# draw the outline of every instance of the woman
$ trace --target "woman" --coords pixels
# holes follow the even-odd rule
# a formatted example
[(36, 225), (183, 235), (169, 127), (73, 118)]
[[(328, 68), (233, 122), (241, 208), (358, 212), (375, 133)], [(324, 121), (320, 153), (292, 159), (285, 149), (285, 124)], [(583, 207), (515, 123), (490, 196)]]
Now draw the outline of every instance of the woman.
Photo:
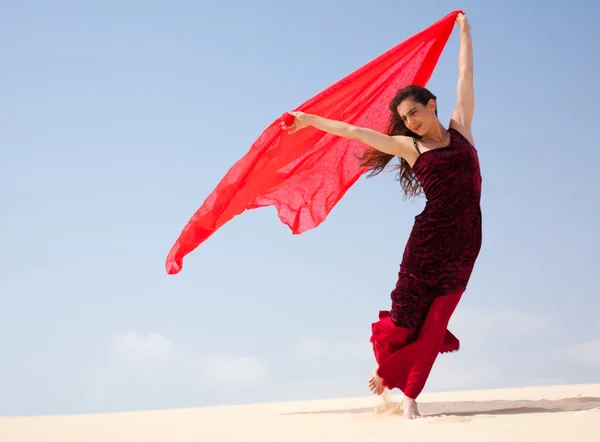
[(381, 311), (377, 322), (373, 324), (371, 340), (378, 365), (369, 381), (370, 390), (379, 395), (387, 388), (399, 388), (404, 392), (403, 407), (405, 416), (411, 419), (419, 416), (416, 399), (422, 390), (438, 354), (459, 349), (459, 342), (447, 329), (448, 322), (466, 287), (481, 246), (481, 213), (480, 206), (481, 178), (478, 158), (471, 131), (474, 107), (472, 45), (469, 25), (465, 16), (459, 13), (457, 20), (460, 30), (459, 72), (457, 90), (457, 103), (447, 130), (438, 119), (436, 97), (425, 88), (413, 85), (399, 91), (390, 104), (392, 116), (388, 134), (299, 112), (289, 112), (295, 118), (289, 126), (282, 122), (282, 129), (292, 133), (309, 126), (340, 136), (358, 140), (373, 148), (361, 160), (371, 171), (371, 175), (378, 174), (395, 157), (400, 157), (399, 180), (406, 196), (414, 196), (424, 192), (427, 201), (423, 212), (417, 216), (402, 258), (397, 284), (391, 295), (392, 305), (390, 311)]

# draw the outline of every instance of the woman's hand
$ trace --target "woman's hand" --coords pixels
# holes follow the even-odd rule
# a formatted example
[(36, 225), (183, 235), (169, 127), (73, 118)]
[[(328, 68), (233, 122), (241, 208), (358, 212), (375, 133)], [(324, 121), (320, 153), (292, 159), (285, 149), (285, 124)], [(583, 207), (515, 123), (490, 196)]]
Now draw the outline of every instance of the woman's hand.
[(286, 125), (286, 121), (282, 121), (281, 124), (282, 130), (288, 131), (288, 134), (292, 134), (306, 127), (310, 126), (310, 115), (300, 111), (291, 111), (286, 113), (293, 117), (292, 121), (287, 124)]
[(461, 30), (470, 30), (470, 26), (466, 17), (464, 13), (460, 13), (457, 15), (456, 22)]

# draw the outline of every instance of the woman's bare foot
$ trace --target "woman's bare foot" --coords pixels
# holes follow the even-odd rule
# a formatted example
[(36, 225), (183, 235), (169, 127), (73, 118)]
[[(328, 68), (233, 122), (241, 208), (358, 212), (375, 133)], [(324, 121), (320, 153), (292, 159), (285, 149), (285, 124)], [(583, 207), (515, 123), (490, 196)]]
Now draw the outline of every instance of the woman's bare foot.
[(380, 395), (384, 392), (385, 388), (383, 385), (382, 378), (378, 376), (377, 371), (378, 367), (376, 367), (372, 374), (370, 379), (369, 380), (369, 387), (370, 391), (374, 394)]
[(402, 403), (402, 407), (404, 412), (404, 417), (412, 420), (421, 417), (420, 413), (419, 413), (416, 400), (405, 396)]

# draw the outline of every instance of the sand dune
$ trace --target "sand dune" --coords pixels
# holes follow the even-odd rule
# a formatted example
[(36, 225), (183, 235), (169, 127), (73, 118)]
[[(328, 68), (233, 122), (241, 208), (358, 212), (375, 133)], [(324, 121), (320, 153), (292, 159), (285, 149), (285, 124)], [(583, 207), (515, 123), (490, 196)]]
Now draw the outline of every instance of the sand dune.
[(380, 398), (374, 397), (234, 406), (70, 416), (0, 417), (0, 441), (5, 442), (217, 442), (292, 442), (325, 441), (329, 442), (428, 441), (492, 442), (537, 441), (600, 442), (600, 384), (513, 389), (423, 394), (420, 399), (423, 418), (415, 421), (407, 421), (401, 416), (397, 396), (391, 396), (392, 403), (384, 404)]

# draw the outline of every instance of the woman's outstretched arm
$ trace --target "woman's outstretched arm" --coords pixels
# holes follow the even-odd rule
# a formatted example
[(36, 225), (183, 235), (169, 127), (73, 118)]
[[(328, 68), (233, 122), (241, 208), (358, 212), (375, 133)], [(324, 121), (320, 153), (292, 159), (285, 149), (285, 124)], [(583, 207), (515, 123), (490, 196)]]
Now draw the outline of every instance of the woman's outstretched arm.
[(412, 138), (403, 136), (391, 136), (371, 129), (355, 126), (347, 123), (297, 111), (287, 112), (294, 117), (294, 121), (290, 125), (286, 125), (282, 122), (282, 129), (292, 134), (306, 127), (311, 126), (328, 133), (335, 135), (360, 141), (379, 151), (396, 156), (405, 157), (409, 149), (412, 145)]
[(473, 56), (471, 32), (471, 28), (464, 14), (457, 15), (457, 22), (460, 28), (460, 45), (458, 61), (458, 69), (457, 100), (456, 107), (452, 115), (452, 119), (451, 124), (458, 125), (457, 129), (463, 133), (472, 143), (471, 127), (474, 114), (474, 95), (473, 72)]

